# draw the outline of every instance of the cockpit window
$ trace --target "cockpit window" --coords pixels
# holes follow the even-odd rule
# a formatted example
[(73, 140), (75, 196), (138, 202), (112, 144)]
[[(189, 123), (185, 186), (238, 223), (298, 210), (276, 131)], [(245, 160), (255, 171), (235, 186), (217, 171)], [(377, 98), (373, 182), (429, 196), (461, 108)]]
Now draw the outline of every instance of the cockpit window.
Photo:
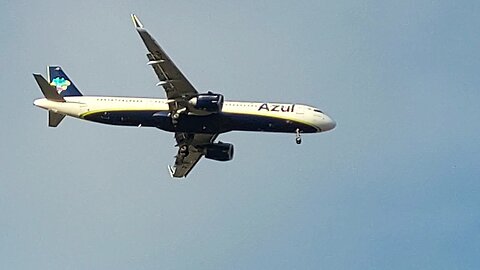
[(314, 111), (319, 113), (323, 113), (321, 110), (315, 109), (314, 110)]

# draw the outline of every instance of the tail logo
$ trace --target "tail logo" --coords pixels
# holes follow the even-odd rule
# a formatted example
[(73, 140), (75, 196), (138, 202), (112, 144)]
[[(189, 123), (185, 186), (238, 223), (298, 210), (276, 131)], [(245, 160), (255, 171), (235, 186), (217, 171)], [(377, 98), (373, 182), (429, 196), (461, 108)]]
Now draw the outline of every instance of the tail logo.
[(65, 79), (66, 78), (55, 77), (57, 78), (54, 78), (50, 84), (50, 85), (55, 86), (57, 91), (59, 94), (64, 91), (67, 90), (68, 86), (72, 85), (70, 81)]

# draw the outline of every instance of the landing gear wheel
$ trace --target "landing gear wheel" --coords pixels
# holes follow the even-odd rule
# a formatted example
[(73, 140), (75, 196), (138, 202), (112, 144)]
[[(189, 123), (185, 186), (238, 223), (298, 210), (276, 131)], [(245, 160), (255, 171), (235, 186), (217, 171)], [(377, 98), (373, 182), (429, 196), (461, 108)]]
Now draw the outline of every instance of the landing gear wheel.
[(172, 114), (171, 115), (172, 124), (175, 126), (178, 124), (178, 121), (180, 117), (180, 113), (176, 112), (175, 112)]
[(179, 152), (182, 157), (186, 157), (188, 154), (188, 145), (183, 145), (179, 147), (181, 148), (180, 149)]
[(301, 144), (302, 140), (300, 132), (300, 129), (297, 128), (296, 131), (296, 136), (295, 141), (296, 139), (296, 144)]

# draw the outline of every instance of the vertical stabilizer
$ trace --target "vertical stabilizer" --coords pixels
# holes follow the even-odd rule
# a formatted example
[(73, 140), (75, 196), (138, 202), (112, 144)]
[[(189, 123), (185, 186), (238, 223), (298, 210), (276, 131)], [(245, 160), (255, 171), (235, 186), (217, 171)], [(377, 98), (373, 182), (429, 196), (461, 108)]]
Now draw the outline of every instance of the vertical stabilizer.
[(60, 66), (47, 66), (47, 74), (50, 85), (54, 86), (59, 94), (63, 97), (72, 96), (82, 96), (81, 92), (78, 89), (75, 85), (69, 78)]

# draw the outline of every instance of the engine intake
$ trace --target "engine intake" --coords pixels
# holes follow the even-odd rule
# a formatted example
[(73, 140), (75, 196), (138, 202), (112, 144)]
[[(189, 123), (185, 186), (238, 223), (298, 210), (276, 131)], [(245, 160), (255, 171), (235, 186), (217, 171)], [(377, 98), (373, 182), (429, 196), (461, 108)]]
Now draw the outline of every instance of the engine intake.
[(207, 159), (211, 159), (219, 161), (228, 161), (233, 159), (234, 150), (234, 146), (231, 144), (218, 142), (220, 143), (214, 143), (210, 144), (205, 147), (205, 156)]
[(190, 99), (189, 102), (193, 107), (194, 109), (203, 111), (211, 113), (216, 113), (221, 112), (223, 105), (224, 99), (223, 95), (211, 93), (210, 92), (205, 94), (200, 94)]

